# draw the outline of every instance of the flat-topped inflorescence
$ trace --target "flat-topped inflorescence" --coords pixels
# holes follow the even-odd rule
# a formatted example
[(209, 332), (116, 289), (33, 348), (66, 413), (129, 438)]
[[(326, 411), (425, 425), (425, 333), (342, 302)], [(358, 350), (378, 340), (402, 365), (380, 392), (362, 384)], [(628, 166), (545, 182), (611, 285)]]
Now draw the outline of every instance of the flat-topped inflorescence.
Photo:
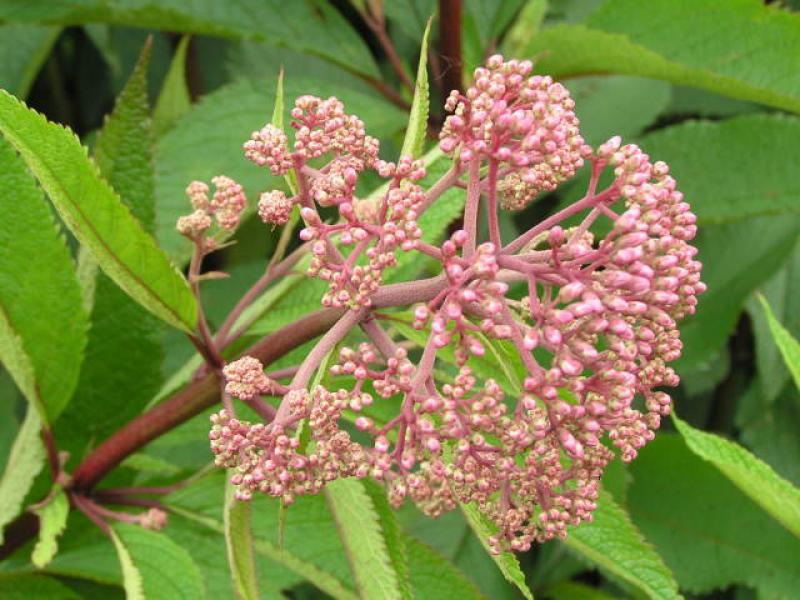
[[(678, 322), (693, 311), (704, 288), (694, 246), (695, 219), (665, 164), (614, 137), (594, 151), (583, 140), (568, 90), (548, 77), (531, 74), (532, 64), (494, 57), (475, 72), (474, 86), (449, 96), (439, 146), (452, 159), (452, 168), (434, 185), (423, 188), (424, 162), (403, 156), (396, 164), (378, 160), (378, 142), (365, 133), (363, 121), (346, 113), (339, 100), (302, 96), (293, 109), (294, 145), (282, 131), (267, 125), (244, 144), (247, 158), (281, 175), (293, 168), (299, 187), (293, 198), (277, 191), (262, 194), (258, 213), (265, 222), (282, 226), (297, 203), (304, 225), (299, 237), (310, 244), (310, 274), (330, 284), (321, 304), (348, 309), (300, 365), (271, 423), (245, 423), (224, 411), (213, 417), (211, 440), (218, 465), (237, 470), (233, 480), (241, 500), (260, 492), (291, 502), (297, 496), (316, 493), (337, 477), (371, 477), (385, 484), (393, 506), (409, 498), (432, 516), (473, 501), (499, 528), (489, 543), (496, 549), (527, 550), (533, 542), (566, 536), (567, 527), (592, 518), (604, 469), (616, 455), (629, 462), (655, 434), (672, 401), (663, 388), (679, 384), (671, 364), (682, 354)], [(571, 177), (587, 162), (592, 173), (586, 195), (512, 240), (503, 241), (496, 216), (500, 208), (520, 209)], [(463, 226), (438, 246), (423, 242), (418, 219), (448, 188), (467, 188)], [(379, 294), (393, 295), (394, 305), (411, 305), (411, 325), (428, 337), (421, 352), (410, 351), (385, 332), (373, 307)], [(286, 390), (267, 378), (259, 361), (246, 357), (225, 367), (228, 394), (247, 401), (261, 394), (279, 395)], [(382, 288), (383, 272), (396, 265), (399, 252), (418, 252), (440, 264), (440, 277)], [(507, 382), (481, 377), (473, 361), (497, 344), (515, 356)], [(342, 348), (323, 385), (308, 386), (325, 356), (360, 324), (370, 341)], [(200, 215), (184, 218), (188, 233), (208, 227), (202, 216), (218, 210), (198, 183), (188, 193)], [(387, 181), (383, 192), (366, 200), (356, 196), (359, 177), (369, 169)], [(482, 197), (486, 208), (489, 241), (479, 241), (478, 215)], [(397, 409), (394, 417), (378, 421), (371, 406), (386, 402)], [(292, 434), (303, 420), (311, 438), (305, 446)], [(326, 223), (318, 207), (335, 207), (339, 218)], [(446, 358), (458, 369), (442, 378), (439, 364)], [(611, 184), (598, 191), (601, 173), (612, 170)]]

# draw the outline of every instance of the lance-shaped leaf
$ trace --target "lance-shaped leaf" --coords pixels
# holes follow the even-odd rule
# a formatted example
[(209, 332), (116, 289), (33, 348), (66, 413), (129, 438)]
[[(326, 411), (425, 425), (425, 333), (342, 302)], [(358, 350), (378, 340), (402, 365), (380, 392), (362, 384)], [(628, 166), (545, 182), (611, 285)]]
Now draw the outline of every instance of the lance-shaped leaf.
[(31, 560), (37, 568), (42, 569), (54, 558), (58, 548), (57, 539), (64, 532), (69, 512), (69, 502), (66, 495), (58, 484), (53, 489), (43, 505), (34, 509), (35, 514), (39, 517), (39, 538), (33, 550)]
[(23, 502), (35, 479), (45, 462), (45, 450), (40, 435), (41, 421), (38, 413), (33, 406), (29, 404), (26, 417), (19, 431), (12, 447), (8, 462), (0, 480), (0, 545), (3, 540), (3, 528), (20, 514)]
[[(90, 263), (97, 264), (93, 256), (84, 251), (79, 258), (87, 302), (92, 305), (92, 324), (78, 386), (74, 399), (56, 425), (56, 439), (74, 456), (79, 456), (91, 441), (104, 439), (140, 412), (161, 384), (163, 324), (114, 284), (110, 278), (95, 268), (90, 271)], [(154, 170), (152, 156), (153, 144), (147, 92), (147, 75), (151, 45), (148, 39), (136, 65), (98, 136), (94, 147), (95, 159), (102, 175), (119, 193), (122, 201), (145, 230), (152, 233), (155, 221)], [(86, 414), (93, 414), (87, 422)]]
[(31, 171), (49, 196), (65, 223), (80, 242), (87, 247), (105, 273), (139, 303), (161, 319), (180, 329), (191, 331), (196, 324), (197, 310), (194, 298), (185, 279), (121, 202), (116, 193), (102, 177), (73, 133), (46, 119), (6, 92), (0, 94), (0, 132), (20, 153)]
[(713, 434), (696, 429), (673, 414), (673, 421), (686, 442), (689, 449), (703, 459), (712, 463), (741, 490), (800, 539), (800, 490), (781, 477), (768, 465), (737, 444)]
[(769, 304), (763, 296), (758, 296), (766, 314), (769, 328), (775, 343), (778, 347), (788, 368), (794, 379), (796, 385), (800, 390), (800, 344), (776, 318)]
[(525, 576), (515, 555), (509, 551), (503, 551), (498, 554), (492, 553), (488, 545), (488, 538), (497, 533), (497, 528), (480, 511), (474, 503), (460, 505), (468, 523), (505, 578), (509, 582), (517, 588), (526, 599), (533, 600), (533, 595), (525, 581)]
[(125, 523), (117, 523), (110, 530), (123, 574), (123, 581), (127, 600), (202, 600), (205, 596), (201, 573), (187, 551), (179, 546), (164, 534), (148, 530), (136, 525)]
[(233, 485), (226, 481), (224, 513), (223, 517), (228, 560), (234, 587), (238, 597), (242, 600), (258, 600), (259, 596), (253, 541), (253, 536), (251, 520), (251, 503), (236, 500)]
[(76, 385), (86, 340), (87, 319), (74, 266), (63, 238), (55, 225), (51, 211), (22, 160), (5, 140), (0, 140), (0, 178), (3, 188), (0, 198), (0, 210), (10, 217), (0, 220), (0, 358), (22, 392), (40, 413), (43, 422), (51, 423), (68, 403)]
[(380, 599), (394, 599), (404, 597), (401, 593), (399, 579), (393, 567), (392, 561), (373, 504), (360, 481), (351, 478), (338, 480), (330, 483), (325, 490), (325, 495), (336, 525), (356, 582), (357, 589), (362, 597)]
[(0, 26), (0, 88), (5, 89), (19, 97), (26, 97), (37, 75), (61, 30), (58, 26), (43, 26), (8, 23)]
[(188, 47), (191, 37), (185, 34), (178, 43), (153, 111), (153, 128), (155, 136), (159, 138), (173, 127), (179, 118), (191, 109), (191, 102), (186, 77), (186, 60)]
[(606, 491), (601, 491), (593, 522), (570, 527), (566, 541), (567, 546), (588, 560), (613, 579), (617, 579), (636, 588), (649, 598), (678, 598), (678, 585), (669, 569), (653, 547), (644, 538), (625, 510), (615, 502), (612, 496)]
[[(792, 75), (797, 69), (796, 58), (800, 49), (800, 15), (752, 0), (696, 0), (692, 2), (676, 2), (672, 0), (609, 0), (590, 16), (585, 25), (560, 25), (544, 29), (530, 40), (524, 55), (537, 58), (537, 70), (557, 77), (593, 73), (614, 73), (644, 76), (704, 89), (736, 98), (754, 101), (800, 113), (800, 85)], [(766, 42), (779, 39), (780, 44)]]
[(421, 44), (419, 61), (412, 104), (409, 116), (409, 120), (400, 155), (408, 155), (418, 159), (424, 151), (424, 144), (427, 132), (427, 125), (430, 103), (429, 85), (427, 68), (428, 43), (432, 17), (427, 23)]

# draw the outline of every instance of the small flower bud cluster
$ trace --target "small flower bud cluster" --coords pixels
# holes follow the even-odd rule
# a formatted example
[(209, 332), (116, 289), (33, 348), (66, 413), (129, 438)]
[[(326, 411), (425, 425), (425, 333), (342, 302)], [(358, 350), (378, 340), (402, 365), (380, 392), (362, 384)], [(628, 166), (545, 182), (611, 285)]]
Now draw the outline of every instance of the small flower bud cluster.
[(271, 393), (275, 387), (275, 383), (264, 374), (263, 366), (259, 360), (249, 356), (245, 356), (228, 364), (223, 369), (223, 374), (226, 382), (225, 391), (228, 395), (244, 400), (251, 400), (259, 396)]
[(466, 162), (483, 157), (504, 167), (507, 173), (498, 185), (503, 208), (514, 210), (522, 209), (542, 191), (552, 191), (561, 183), (572, 177), (592, 151), (579, 133), (579, 122), (574, 112), (574, 103), (565, 87), (546, 76), (531, 75), (532, 65), (530, 61), (504, 61), (501, 55), (489, 57), (486, 66), (474, 70), (474, 83), (463, 95), (454, 89), (444, 107), (453, 114), (447, 118), (440, 134), (440, 148), (448, 154), (460, 152), (460, 159)]
[(283, 225), (287, 223), (290, 217), (293, 205), (292, 201), (288, 198), (284, 192), (279, 190), (276, 190), (262, 193), (259, 199), (258, 206), (258, 214), (264, 223), (276, 225)]
[(216, 220), (218, 226), (228, 231), (234, 231), (238, 226), (241, 214), (246, 206), (247, 200), (242, 186), (227, 176), (217, 176), (211, 179), (216, 188), (213, 196), (209, 197), (210, 190), (207, 184), (199, 181), (193, 181), (186, 189), (186, 193), (195, 211), (188, 215), (179, 217), (176, 227), (179, 233), (191, 239), (196, 240), (200, 239), (212, 225), (212, 215)]
[(162, 529), (167, 525), (168, 516), (166, 512), (157, 508), (150, 508), (149, 510), (139, 516), (139, 523), (143, 528), (157, 531)]
[[(298, 202), (305, 225), (300, 238), (311, 243), (311, 274), (329, 282), (325, 306), (368, 307), (386, 268), (396, 264), (396, 250), (424, 252), (441, 263), (442, 276), (423, 283), (440, 287), (413, 311), (412, 326), (428, 334), (419, 360), (385, 334), (370, 333), (381, 353), (370, 343), (341, 349), (329, 375), (349, 381), (350, 389), (304, 388), (306, 378), (285, 395), (275, 421), (268, 425), (243, 423), (222, 412), (212, 418), (211, 445), (218, 464), (236, 470), (233, 481), (242, 500), (259, 491), (291, 502), (298, 495), (320, 492), (327, 483), (341, 477), (370, 477), (386, 485), (390, 502), (397, 507), (408, 498), (433, 517), (462, 504), (475, 502), (499, 530), (488, 542), (494, 550), (526, 551), (533, 543), (566, 536), (568, 526), (592, 520), (603, 470), (616, 455), (629, 462), (654, 435), (672, 400), (661, 388), (680, 382), (671, 364), (682, 354), (678, 322), (696, 311), (697, 296), (705, 291), (692, 241), (697, 231), (696, 220), (664, 163), (652, 161), (641, 149), (613, 137), (593, 154), (581, 138), (573, 103), (564, 88), (546, 77), (531, 76), (531, 64), (491, 57), (465, 95), (451, 94), (440, 146), (454, 157), (456, 179), (464, 162), (469, 162), (469, 201), (477, 211), (477, 194), (500, 194), (502, 207), (519, 208), (574, 174), (586, 159), (592, 165), (588, 196), (507, 244), (497, 230), (489, 232), (492, 242), (480, 243), (474, 215), (438, 247), (422, 243), (418, 218), (435, 197), (423, 189), (424, 165), (405, 156), (396, 164), (377, 160), (377, 145), (363, 131), (363, 122), (345, 114), (340, 101), (303, 96), (293, 111), (297, 133), (293, 154), (273, 131), (260, 136), (259, 154), (293, 163), (303, 191), (293, 200), (273, 191), (258, 209), (266, 223), (285, 222), (293, 202)], [(275, 389), (256, 360), (246, 357), (225, 367), (228, 394), (246, 400)], [(358, 176), (369, 167), (389, 181), (381, 198), (357, 199)], [(489, 351), (509, 369), (503, 382), (477, 376), (479, 360)], [(303, 419), (312, 433), (307, 449), (289, 434)], [(211, 205), (200, 185), (189, 192), (198, 211), (205, 214)], [(332, 224), (322, 221), (316, 205), (337, 207), (340, 220)], [(372, 403), (399, 407), (394, 417), (378, 420)], [(436, 361), (447, 356), (459, 371), (441, 378)], [(599, 218), (610, 221), (610, 233), (598, 237), (590, 229)], [(600, 174), (610, 167), (615, 179), (604, 191), (597, 191)], [(328, 165), (312, 170), (304, 161), (333, 153)], [(586, 214), (580, 225), (567, 229), (556, 223), (576, 214)], [(510, 295), (510, 281), (520, 283), (524, 287)]]
[(253, 132), (250, 139), (244, 143), (243, 147), (246, 157), (258, 166), (267, 166), (275, 176), (285, 175), (292, 167), (292, 162), (289, 156), (287, 135), (279, 128), (271, 124), (267, 124), (261, 130)]

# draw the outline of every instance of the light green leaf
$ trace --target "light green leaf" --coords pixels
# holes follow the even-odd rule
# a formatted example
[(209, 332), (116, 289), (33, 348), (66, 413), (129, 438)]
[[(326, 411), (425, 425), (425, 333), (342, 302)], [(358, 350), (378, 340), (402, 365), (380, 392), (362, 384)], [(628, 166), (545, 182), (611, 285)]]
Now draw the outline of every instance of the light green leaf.
[(37, 75), (61, 30), (61, 27), (17, 24), (5, 24), (0, 27), (0, 81), (0, 87), (21, 98), (26, 98)]
[(228, 561), (233, 581), (234, 589), (241, 600), (258, 600), (259, 595), (253, 544), (253, 535), (251, 523), (251, 503), (236, 500), (234, 492), (235, 487), (226, 481), (225, 495), (224, 518), (225, 541), (227, 549)]
[(23, 22), (38, 22), (51, 24), (76, 25), (92, 22), (184, 33), (202, 34), (227, 38), (268, 41), (277, 46), (287, 46), (296, 50), (318, 56), (352, 71), (379, 78), (379, 73), (367, 46), (340, 13), (327, 3), (310, 2), (283, 2), (279, 0), (267, 0), (255, 3), (249, 0), (231, 0), (221, 3), (216, 0), (195, 0), (189, 4), (182, 0), (86, 0), (79, 3), (49, 2), (44, 1), (31, 3), (26, 0), (11, 0), (0, 4), (0, 19)]
[(37, 568), (42, 569), (53, 559), (58, 549), (57, 539), (64, 532), (69, 512), (69, 502), (66, 495), (59, 485), (55, 485), (44, 505), (34, 509), (35, 514), (39, 517), (39, 538), (33, 550), (31, 560)]
[(517, 587), (523, 596), (529, 600), (533, 600), (533, 594), (527, 585), (517, 557), (511, 551), (503, 551), (496, 555), (491, 553), (488, 544), (488, 538), (496, 534), (497, 529), (480, 511), (474, 503), (459, 505), (468, 522), (483, 546), (490, 555), (507, 581)]
[(0, 131), (22, 156), (29, 168), (50, 197), (66, 224), (78, 240), (90, 250), (104, 272), (132, 297), (155, 315), (179, 329), (191, 331), (196, 323), (196, 304), (186, 281), (131, 215), (113, 190), (100, 176), (96, 167), (86, 156), (86, 151), (71, 132), (47, 120), (7, 93), (3, 91), (0, 95)]
[(797, 387), (800, 389), (800, 344), (776, 318), (766, 299), (762, 296), (758, 296), (761, 302), (768, 320), (769, 327), (776, 345), (777, 345), (789, 370), (791, 373)]
[(428, 44), (432, 18), (428, 20), (422, 40), (420, 51), (419, 61), (412, 104), (410, 111), (408, 124), (400, 155), (409, 155), (416, 159), (422, 155), (427, 134), (428, 117), (430, 108), (429, 87), (427, 67)]
[(742, 491), (795, 535), (800, 539), (800, 490), (781, 477), (768, 465), (737, 444), (713, 434), (696, 429), (673, 414), (673, 421), (686, 442), (689, 449), (703, 459), (712, 463)]
[(110, 531), (122, 569), (124, 585), (128, 600), (200, 600), (205, 597), (201, 573), (188, 552), (162, 533), (151, 531), (137, 525), (125, 523), (116, 523)]
[(39, 574), (25, 573), (1, 573), (0, 578), (0, 596), (5, 600), (81, 600), (81, 596), (54, 578)]
[(26, 416), (14, 442), (5, 470), (0, 479), (0, 545), (3, 540), (3, 531), (6, 525), (20, 514), (24, 500), (34, 481), (45, 463), (45, 450), (40, 436), (41, 422), (38, 412), (33, 406), (29, 404)]
[(634, 521), (674, 573), (684, 593), (700, 594), (726, 588), (737, 583), (756, 589), (760, 597), (775, 598), (793, 598), (800, 587), (800, 541), (755, 504), (712, 465), (692, 453), (679, 435), (662, 432), (642, 450), (630, 467), (633, 477), (626, 504)]
[(167, 132), (173, 128), (178, 119), (191, 109), (191, 100), (186, 79), (186, 59), (188, 47), (191, 39), (189, 35), (184, 35), (176, 47), (169, 69), (162, 85), (153, 113), (153, 130), (156, 138), (160, 138)]
[[(91, 442), (104, 439), (140, 412), (161, 384), (161, 373), (163, 328), (161, 322), (117, 287), (111, 279), (95, 269), (95, 275), (88, 280), (92, 299), (92, 325), (78, 387), (72, 402), (56, 424), (56, 437), (72, 456), (78, 457)], [(94, 148), (96, 161), (101, 173), (120, 195), (123, 202), (146, 231), (152, 233), (155, 225), (153, 147), (147, 90), (147, 75), (152, 44), (148, 39), (128, 80), (97, 138)], [(83, 266), (95, 258), (84, 252), (81, 256)], [(90, 413), (94, 417), (87, 422), (86, 415)], [(91, 276), (84, 270), (85, 277)]]
[(361, 597), (390, 600), (402, 597), (399, 581), (388, 552), (375, 509), (361, 482), (353, 478), (336, 480), (328, 485), (325, 490), (325, 496), (338, 529), (340, 537), (355, 578), (357, 588)]
[(530, 0), (524, 5), (519, 14), (505, 36), (504, 45), (507, 55), (511, 57), (516, 57), (522, 55), (531, 37), (537, 35), (541, 27), (542, 22), (547, 12), (548, 4), (547, 0)]
[(389, 503), (384, 487), (370, 479), (363, 479), (362, 484), (371, 501), (377, 515), (382, 534), (393, 568), (398, 580), (399, 589), (403, 598), (413, 598), (414, 594), (411, 585), (407, 537), (404, 533), (397, 518), (396, 512)]
[(596, 565), (603, 572), (612, 578), (620, 580), (638, 589), (646, 596), (652, 598), (679, 598), (678, 585), (669, 569), (656, 551), (644, 538), (625, 510), (615, 502), (612, 496), (606, 491), (602, 491), (591, 523), (584, 523), (576, 527), (570, 527), (566, 541), (567, 546)]
[[(753, 0), (698, 0), (688, 3), (671, 0), (610, 0), (591, 15), (585, 25), (559, 25), (544, 29), (531, 39), (524, 56), (537, 57), (537, 69), (557, 77), (585, 74), (612, 73), (644, 76), (700, 88), (741, 99), (750, 100), (800, 113), (800, 85), (792, 75), (796, 69), (796, 57), (800, 51), (800, 15)], [(781, 44), (772, 43), (780, 38)]]
[(0, 358), (21, 391), (36, 408), (44, 423), (51, 423), (67, 405), (76, 386), (86, 340), (87, 318), (82, 306), (81, 294), (73, 263), (63, 237), (54, 222), (52, 213), (22, 160), (5, 140), (0, 140), (0, 179), (3, 185), (0, 204), (3, 213), (15, 217), (0, 220)]

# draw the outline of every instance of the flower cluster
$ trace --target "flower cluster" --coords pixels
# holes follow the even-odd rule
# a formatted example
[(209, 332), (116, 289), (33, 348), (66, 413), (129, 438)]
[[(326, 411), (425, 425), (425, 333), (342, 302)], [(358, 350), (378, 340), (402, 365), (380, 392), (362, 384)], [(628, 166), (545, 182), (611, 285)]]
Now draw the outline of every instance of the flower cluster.
[(179, 233), (193, 240), (199, 240), (208, 231), (212, 224), (212, 215), (216, 220), (218, 227), (228, 231), (233, 231), (238, 227), (241, 214), (248, 203), (242, 186), (230, 178), (220, 175), (211, 179), (215, 189), (213, 196), (209, 197), (210, 190), (208, 185), (199, 181), (192, 181), (186, 189), (186, 193), (195, 211), (190, 214), (179, 218), (176, 227)]
[[(300, 189), (291, 200), (278, 191), (263, 195), (258, 211), (267, 223), (284, 223), (293, 204), (300, 204), (305, 227), (299, 236), (310, 244), (312, 274), (330, 283), (322, 304), (350, 308), (300, 365), (271, 424), (246, 424), (224, 411), (212, 418), (211, 444), (219, 465), (236, 469), (233, 481), (242, 500), (259, 491), (291, 502), (296, 496), (319, 492), (328, 482), (341, 477), (370, 477), (385, 484), (393, 506), (409, 498), (432, 517), (466, 502), (475, 502), (499, 529), (489, 542), (494, 549), (528, 550), (532, 543), (565, 536), (568, 526), (592, 519), (604, 469), (617, 455), (629, 462), (651, 438), (670, 409), (671, 398), (661, 388), (679, 383), (671, 364), (682, 354), (678, 322), (695, 311), (697, 296), (705, 290), (692, 240), (696, 233), (695, 219), (664, 162), (654, 162), (638, 147), (613, 138), (593, 151), (584, 143), (568, 92), (549, 78), (531, 74), (531, 64), (495, 57), (475, 72), (475, 83), (464, 94), (453, 92), (445, 105), (451, 112), (442, 129), (440, 147), (453, 158), (453, 168), (439, 182), (423, 189), (424, 165), (405, 156), (396, 164), (377, 160), (377, 142), (365, 135), (362, 121), (345, 113), (339, 101), (302, 96), (294, 109), (295, 146), (291, 153), (285, 134), (267, 126), (244, 146), (249, 158), (282, 174), (293, 165)], [(488, 216), (489, 241), (481, 243), (468, 201), (463, 226), (437, 247), (422, 243), (418, 218), (448, 187), (465, 186), (469, 197), (501, 198), (500, 206), (518, 208), (572, 176), (587, 161), (591, 166), (588, 195), (505, 244), (493, 213)], [(395, 307), (417, 302), (410, 314), (387, 315), (411, 325), (426, 340), (420, 353), (412, 352), (383, 329), (370, 305), (398, 251), (421, 251), (441, 264), (441, 276), (397, 287)], [(259, 361), (246, 357), (224, 368), (228, 394), (246, 400), (284, 388), (267, 378)], [(308, 389), (311, 373), (360, 321), (370, 341), (342, 348), (328, 374), (335, 383)], [(380, 197), (356, 198), (358, 176), (370, 168), (389, 183)], [(336, 206), (340, 221), (324, 223), (316, 206)], [(486, 360), (499, 361), (503, 379), (486, 377)], [(292, 433), (303, 421), (311, 434), (306, 447)], [(305, 161), (331, 154), (328, 165), (313, 169)], [(612, 184), (598, 192), (601, 173), (613, 170)], [(565, 227), (564, 220), (582, 215), (577, 226)], [(387, 405), (396, 409), (393, 417), (385, 419)]]

